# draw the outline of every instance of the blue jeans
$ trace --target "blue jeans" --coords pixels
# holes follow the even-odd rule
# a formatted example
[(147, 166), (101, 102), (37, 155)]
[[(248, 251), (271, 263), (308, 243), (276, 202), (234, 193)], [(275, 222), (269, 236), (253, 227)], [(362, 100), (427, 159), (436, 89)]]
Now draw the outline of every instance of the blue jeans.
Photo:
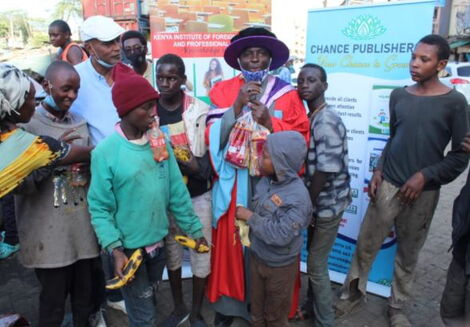
[[(134, 327), (150, 327), (154, 326), (156, 321), (155, 310), (155, 291), (159, 281), (161, 280), (166, 260), (165, 248), (159, 248), (153, 257), (146, 256), (145, 260), (136, 272), (134, 280), (121, 289), (124, 299), (129, 320), (129, 326)], [(125, 253), (128, 257), (132, 254), (134, 250), (127, 250), (126, 248)]]

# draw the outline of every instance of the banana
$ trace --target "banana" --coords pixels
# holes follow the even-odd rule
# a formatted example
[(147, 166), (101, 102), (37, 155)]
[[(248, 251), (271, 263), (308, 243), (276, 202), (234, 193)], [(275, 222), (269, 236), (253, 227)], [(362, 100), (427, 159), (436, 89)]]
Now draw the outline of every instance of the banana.
[(183, 162), (187, 162), (190, 161), (191, 157), (191, 154), (189, 150), (183, 147), (175, 147), (174, 150), (175, 157), (179, 160)]
[(106, 288), (111, 290), (120, 288), (127, 284), (142, 263), (143, 261), (143, 254), (142, 249), (136, 249), (133, 253), (129, 259), (123, 270), (123, 277), (122, 279), (117, 276), (111, 279), (106, 282)]
[(195, 250), (196, 252), (201, 253), (205, 253), (209, 252), (210, 248), (207, 246), (203, 244), (200, 244), (198, 248), (196, 250), (196, 241), (188, 237), (181, 235), (176, 235), (175, 238), (176, 241), (182, 245)]

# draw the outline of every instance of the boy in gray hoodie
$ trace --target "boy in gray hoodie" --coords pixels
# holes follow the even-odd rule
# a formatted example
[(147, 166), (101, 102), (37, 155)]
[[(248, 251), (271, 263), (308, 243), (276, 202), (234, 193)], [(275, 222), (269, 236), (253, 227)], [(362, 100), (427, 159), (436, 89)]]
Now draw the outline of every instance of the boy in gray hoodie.
[(306, 156), (307, 148), (304, 138), (300, 133), (293, 131), (284, 131), (269, 135), (265, 144), (262, 161), (262, 169), (265, 176), (257, 184), (252, 204), (254, 212), (241, 206), (237, 207), (236, 218), (247, 221), (250, 228), (251, 254), (250, 259), (251, 285), (251, 314), (253, 326), (288, 326), (288, 317), (298, 266), (298, 258), (303, 242), (301, 232), (310, 222), (313, 210), (308, 191), (298, 175)]

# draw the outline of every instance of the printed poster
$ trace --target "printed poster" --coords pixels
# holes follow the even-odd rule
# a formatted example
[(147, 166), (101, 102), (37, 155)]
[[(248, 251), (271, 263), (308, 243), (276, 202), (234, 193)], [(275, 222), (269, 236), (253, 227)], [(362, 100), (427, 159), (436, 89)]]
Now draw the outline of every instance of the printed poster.
[(173, 53), (182, 57), (185, 63), (188, 80), (186, 89), (191, 95), (208, 102), (208, 92), (217, 82), (234, 77), (238, 72), (226, 64), (223, 58), (224, 50), (229, 44), (231, 39), (238, 31), (248, 27), (258, 27), (271, 28), (271, 0), (250, 1), (234, 0), (204, 0), (198, 1), (182, 0), (158, 1), (150, 11), (150, 19), (152, 51), (154, 66), (157, 59), (167, 53)]

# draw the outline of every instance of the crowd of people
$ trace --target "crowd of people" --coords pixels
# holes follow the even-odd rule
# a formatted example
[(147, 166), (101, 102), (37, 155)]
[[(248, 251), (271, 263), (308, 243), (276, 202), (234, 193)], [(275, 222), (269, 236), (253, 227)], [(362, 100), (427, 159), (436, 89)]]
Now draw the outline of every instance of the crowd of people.
[[(214, 74), (205, 75), (211, 106), (183, 91), (187, 82), (183, 58), (168, 53), (157, 60), (154, 72), (146, 59), (147, 47), (145, 37), (137, 31), (125, 31), (109, 17), (93, 16), (84, 21), (80, 31), (84, 47), (71, 41), (71, 31), (64, 21), (55, 21), (49, 26), (50, 43), (60, 48), (57, 59), (47, 68), (42, 85), (47, 96), (36, 105), (32, 79), (12, 65), (0, 63), (0, 194), (5, 231), (0, 241), (0, 259), (19, 251), (20, 263), (34, 270), (40, 285), (38, 326), (51, 327), (62, 325), (69, 297), (74, 326), (106, 326), (102, 308), (106, 305), (126, 312), (130, 326), (153, 326), (156, 322), (155, 299), (165, 266), (168, 272), (174, 308), (162, 325), (176, 327), (186, 322), (195, 327), (208, 326), (200, 311), (205, 295), (216, 312), (214, 326), (229, 326), (237, 316), (256, 326), (289, 326), (289, 318), (311, 318), (315, 326), (333, 326), (335, 318), (349, 313), (365, 300), (367, 277), (378, 250), (393, 226), (398, 238), (388, 316), (392, 327), (411, 326), (403, 308), (411, 293), (417, 257), (425, 241), (439, 197), (439, 186), (451, 182), (466, 169), (470, 147), (466, 97), (438, 81), (438, 73), (445, 68), (451, 48), (441, 36), (427, 35), (416, 43), (409, 64), (413, 85), (395, 89), (390, 96), (390, 137), (376, 167), (368, 190), (371, 201), (361, 227), (351, 267), (335, 303), (328, 272), (328, 259), (344, 212), (351, 202), (351, 195), (346, 128), (337, 112), (326, 103), (327, 75), (323, 67), (312, 63), (305, 64), (298, 73), (297, 88), (271, 73), (289, 61), (289, 48), (271, 32), (262, 28), (246, 28), (233, 37), (224, 54), (226, 63), (241, 74), (213, 84)], [(470, 235), (469, 180), (453, 206), (453, 255), (441, 304), (441, 317), (448, 326), (470, 325)], [(242, 158), (249, 150), (234, 143), (246, 120), (265, 135), (256, 163), (260, 175), (250, 167), (235, 164), (227, 155), (230, 151)], [(190, 253), (192, 276), (192, 302), (189, 308), (183, 299), (182, 269), (183, 247), (174, 238), (178, 235), (189, 236), (196, 243)], [(308, 290), (305, 303), (299, 305), (299, 260), (305, 228), (308, 232)], [(106, 290), (106, 280), (127, 275), (125, 266), (137, 248), (143, 252), (143, 261), (129, 282), (119, 289)], [(221, 70), (218, 61), (211, 60), (211, 71)], [(206, 245), (211, 251), (197, 251)], [(450, 140), (451, 151), (444, 153)], [(151, 84), (154, 75), (156, 90)]]

